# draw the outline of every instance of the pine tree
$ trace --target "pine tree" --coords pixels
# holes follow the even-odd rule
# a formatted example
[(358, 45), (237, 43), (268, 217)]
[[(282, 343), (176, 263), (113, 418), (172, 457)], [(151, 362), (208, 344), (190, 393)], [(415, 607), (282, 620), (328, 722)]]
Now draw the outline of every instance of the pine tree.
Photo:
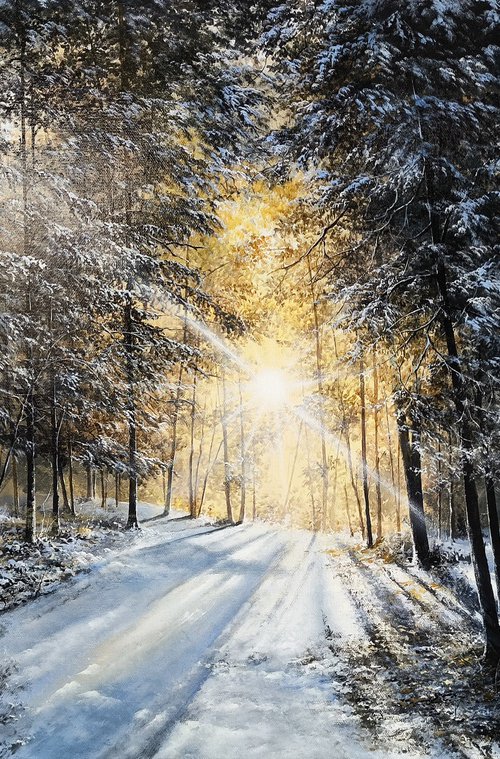
[[(335, 290), (342, 286), (348, 327), (365, 332), (369, 340), (384, 340), (393, 351), (411, 347), (415, 369), (441, 364), (446, 368), (441, 392), (454, 409), (461, 447), (461, 465), (475, 572), (486, 632), (486, 657), (495, 662), (500, 655), (500, 630), (484, 548), (473, 462), (475, 414), (469, 364), (481, 362), (480, 342), (473, 337), (479, 303), (491, 301), (491, 291), (498, 292), (495, 240), (498, 197), (494, 184), (494, 132), (498, 117), (496, 77), (498, 17), (492, 2), (469, 0), (463, 3), (426, 2), (401, 4), (392, 0), (353, 3), (330, 0), (317, 5), (289, 2), (276, 7), (264, 42), (282, 58), (282, 76), (294, 82), (293, 126), (277, 137), (303, 165), (316, 169), (313, 200), (323, 219), (323, 240), (342, 230), (349, 257), (341, 271), (333, 266)], [(496, 314), (486, 306), (480, 326), (491, 336), (498, 327)]]

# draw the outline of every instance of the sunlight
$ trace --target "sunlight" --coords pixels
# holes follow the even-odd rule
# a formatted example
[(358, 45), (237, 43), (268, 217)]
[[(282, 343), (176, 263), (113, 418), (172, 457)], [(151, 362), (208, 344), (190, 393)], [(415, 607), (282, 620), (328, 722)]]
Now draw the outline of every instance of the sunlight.
[(253, 377), (249, 384), (249, 389), (251, 394), (259, 406), (269, 411), (277, 411), (282, 409), (289, 403), (289, 384), (285, 375), (281, 370), (268, 368), (260, 371)]

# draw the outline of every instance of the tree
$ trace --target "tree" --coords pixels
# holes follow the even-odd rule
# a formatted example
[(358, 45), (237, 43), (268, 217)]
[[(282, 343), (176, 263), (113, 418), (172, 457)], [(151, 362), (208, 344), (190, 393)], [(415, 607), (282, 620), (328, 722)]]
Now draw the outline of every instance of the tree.
[[(494, 190), (493, 135), (499, 112), (495, 97), (495, 68), (499, 51), (492, 44), (498, 25), (492, 2), (475, 1), (446, 5), (430, 0), (417, 6), (390, 1), (353, 3), (331, 0), (318, 6), (288, 2), (275, 9), (265, 41), (286, 60), (283, 76), (294, 77), (293, 88), (288, 82), (287, 93), (296, 88), (292, 127), (275, 138), (288, 146), (303, 165), (314, 166), (317, 178), (312, 199), (324, 219), (321, 241), (334, 236), (348, 242), (342, 268), (329, 258), (332, 284), (346, 306), (344, 324), (390, 346), (413, 346), (415, 366), (445, 365), (442, 390), (453, 407), (460, 440), (462, 474), (475, 573), (486, 632), (486, 658), (496, 663), (500, 655), (500, 628), (484, 549), (473, 460), (475, 415), (465, 355), (481, 363), (478, 343), (471, 342), (469, 320), (476, 318), (478, 300), (498, 291), (495, 240), (498, 195)], [(498, 328), (493, 311), (481, 322), (490, 335)], [(415, 352), (423, 339), (423, 353)], [(316, 31), (311, 41), (308, 30)]]

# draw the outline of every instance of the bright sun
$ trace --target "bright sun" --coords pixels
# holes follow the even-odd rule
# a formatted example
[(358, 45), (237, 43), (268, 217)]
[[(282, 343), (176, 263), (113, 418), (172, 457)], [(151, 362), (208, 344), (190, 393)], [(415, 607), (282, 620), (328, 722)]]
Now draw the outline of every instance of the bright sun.
[(289, 388), (287, 379), (283, 372), (277, 369), (263, 369), (256, 374), (249, 383), (250, 391), (255, 400), (260, 407), (269, 410), (278, 410), (284, 407), (288, 403), (289, 397)]

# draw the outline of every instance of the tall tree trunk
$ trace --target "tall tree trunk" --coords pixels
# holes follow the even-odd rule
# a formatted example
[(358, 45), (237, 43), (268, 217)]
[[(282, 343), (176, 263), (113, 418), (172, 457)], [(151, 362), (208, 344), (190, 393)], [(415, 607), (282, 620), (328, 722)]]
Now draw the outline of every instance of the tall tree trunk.
[[(175, 461), (177, 450), (177, 428), (178, 424), (180, 403), (182, 394), (182, 381), (184, 368), (182, 364), (179, 367), (179, 371), (176, 389), (174, 405), (174, 410), (172, 422), (172, 427), (170, 451), (170, 458), (167, 467), (167, 472), (166, 495), (164, 506), (164, 515), (168, 516), (171, 510), (172, 505), (173, 487), (173, 482), (175, 467)], [(187, 334), (187, 328), (185, 324), (183, 341), (185, 342)]]
[[(481, 524), (478, 495), (475, 480), (475, 475), (472, 462), (473, 438), (466, 401), (466, 396), (460, 359), (457, 346), (448, 296), (446, 268), (442, 255), (438, 254), (437, 267), (437, 281), (442, 303), (441, 315), (449, 359), (449, 367), (452, 383), (455, 409), (457, 413), (461, 448), (461, 467), (463, 475), (467, 521), (474, 569), (486, 635), (485, 659), (496, 666), (500, 658), (500, 629), (497, 608), (494, 596), (487, 559)], [(438, 222), (432, 214), (433, 236), (437, 241), (435, 227)]]
[(92, 468), (89, 462), (85, 467), (86, 473), (86, 499), (91, 500), (93, 496), (92, 475)]
[(194, 484), (194, 441), (196, 414), (196, 400), (197, 378), (197, 369), (195, 368), (193, 376), (190, 421), (190, 446), (188, 467), (189, 483), (189, 509), (191, 518), (195, 518), (197, 514), (196, 494)]
[[(452, 308), (449, 300), (447, 276), (444, 247), (447, 225), (441, 226), (441, 219), (435, 205), (435, 185), (432, 165), (427, 162), (425, 166), (425, 179), (431, 239), (435, 252), (435, 278), (441, 301), (440, 315), (448, 354), (448, 368), (452, 383), (453, 397), (458, 423), (458, 431), (461, 455), (461, 470), (463, 478), (467, 521), (474, 570), (485, 631), (485, 660), (496, 666), (500, 659), (500, 628), (497, 608), (493, 591), (482, 531), (474, 468), (472, 463), (473, 437), (467, 402), (467, 396), (452, 316)], [(421, 123), (419, 119), (420, 134), (423, 140)]]
[(441, 441), (439, 438), (438, 443), (438, 452), (437, 475), (437, 527), (438, 539), (441, 540), (442, 536), (442, 505), (443, 497), (442, 478), (442, 472), (441, 449)]
[(487, 470), (485, 480), (485, 486), (489, 524), (490, 537), (494, 561), (497, 590), (498, 597), (500, 600), (500, 528), (494, 480), (490, 470)]
[[(348, 468), (351, 486), (355, 497), (357, 508), (360, 530), (363, 541), (365, 538), (365, 526), (363, 517), (362, 506), (355, 475), (353, 464), (351, 444), (347, 414), (345, 402), (341, 391), (340, 398), (340, 402), (342, 417), (342, 430), (345, 436), (347, 453)], [(335, 358), (338, 364), (339, 358), (336, 335), (333, 329), (333, 338)]]
[(347, 520), (350, 536), (353, 537), (354, 533), (353, 529), (349, 506), (349, 500), (347, 492), (347, 485), (345, 481), (344, 484), (344, 488), (345, 504)]
[(347, 456), (351, 487), (354, 493), (358, 512), (358, 517), (362, 538), (364, 541), (366, 533), (361, 501), (354, 470), (350, 437), (349, 430), (347, 424), (344, 419), (345, 428), (344, 431), (346, 440)]
[[(26, 543), (34, 543), (36, 536), (36, 476), (35, 465), (36, 449), (35, 438), (34, 361), (32, 348), (28, 347), (29, 386), (26, 404), (26, 438), (25, 443), (26, 465), (26, 488), (27, 494), (25, 536)], [(28, 175), (27, 145), (26, 136), (27, 117), (26, 108), (26, 48), (27, 34), (20, 16), (20, 4), (16, 2), (16, 9), (19, 23), (20, 59), (20, 148), (22, 171), (23, 219), (23, 250), (25, 257), (29, 256), (30, 250), (29, 240)], [(26, 303), (26, 310), (29, 317), (32, 311), (31, 272), (27, 286)]]
[(215, 456), (212, 461), (212, 453), (214, 444), (217, 425), (217, 413), (214, 408), (213, 418), (212, 432), (207, 459), (207, 463), (204, 475), (202, 487), (198, 507), (198, 511), (197, 515), (199, 518), (203, 507), (207, 486), (209, 476), (218, 457), (222, 444), (222, 439), (219, 445)]
[(380, 467), (379, 436), (379, 412), (378, 408), (379, 394), (379, 384), (376, 347), (373, 348), (373, 394), (374, 412), (373, 416), (374, 422), (374, 447), (375, 459), (376, 489), (377, 515), (377, 530), (376, 532), (377, 540), (381, 540), (383, 531), (382, 522), (382, 499), (381, 490)]
[(424, 508), (422, 480), (421, 474), (420, 439), (418, 424), (414, 422), (410, 441), (410, 434), (404, 410), (398, 408), (397, 413), (398, 433), (407, 489), (409, 506), (409, 515), (415, 551), (420, 564), (426, 569), (429, 565), (429, 546)]
[(336, 529), (335, 528), (336, 500), (337, 496), (338, 474), (340, 455), (340, 447), (341, 441), (339, 437), (337, 445), (334, 462), (334, 478), (331, 497), (330, 520), (330, 528)]
[(105, 509), (107, 506), (107, 494), (108, 474), (104, 467), (100, 469), (101, 491), (101, 508)]
[(51, 458), (52, 480), (52, 518), (51, 531), (53, 535), (58, 535), (60, 528), (59, 487), (58, 489), (59, 467), (59, 430), (57, 422), (56, 401), (56, 392), (55, 377), (53, 376), (51, 382), (51, 399), (50, 403), (51, 417)]
[(362, 477), (365, 511), (367, 547), (370, 548), (373, 546), (373, 540), (371, 520), (369, 496), (368, 477), (367, 454), (366, 425), (366, 404), (365, 381), (365, 370), (363, 357), (361, 355), (360, 362), (359, 378), (360, 388), (361, 410), (361, 432), (362, 454)]
[(60, 486), (63, 503), (63, 509), (67, 512), (71, 513), (71, 509), (64, 477), (64, 473), (63, 469), (62, 458), (59, 450), (57, 458), (59, 482)]
[(70, 505), (70, 509), (72, 516), (76, 515), (75, 505), (74, 488), (73, 461), (72, 441), (70, 437), (68, 440), (68, 471), (69, 489)]
[(13, 498), (14, 516), (17, 518), (19, 515), (19, 494), (18, 473), (18, 469), (17, 460), (15, 454), (12, 457), (12, 472), (13, 494)]
[(26, 408), (26, 445), (25, 449), (26, 459), (26, 492), (27, 490), (26, 513), (25, 540), (29, 543), (34, 543), (36, 536), (36, 480), (35, 457), (35, 408), (34, 403), (33, 390), (30, 388)]
[(318, 308), (314, 285), (310, 260), (310, 256), (307, 256), (308, 271), (314, 320), (315, 350), (316, 358), (317, 382), (318, 393), (320, 400), (321, 451), (322, 461), (322, 488), (321, 531), (325, 530), (328, 501), (329, 475), (328, 457), (326, 440), (323, 389), (322, 339)]
[[(390, 424), (388, 404), (386, 400), (385, 405), (385, 412), (387, 432), (387, 438), (391, 475), (392, 486), (395, 505), (396, 521), (396, 532), (401, 533), (400, 495), (399, 480), (399, 470), (398, 473), (398, 481), (396, 478), (394, 463), (394, 458), (392, 444), (392, 437)], [(399, 450), (398, 452), (398, 458), (399, 456)]]
[(231, 475), (229, 457), (228, 432), (226, 419), (227, 411), (227, 401), (226, 382), (224, 368), (222, 374), (222, 381), (223, 399), (221, 421), (223, 437), (224, 472), (224, 487), (227, 515), (228, 522), (233, 523), (233, 516), (231, 498)]
[[(124, 312), (124, 340), (128, 399), (127, 404), (128, 430), (128, 451), (129, 485), (128, 513), (127, 528), (138, 528), (137, 509), (137, 492), (138, 486), (137, 463), (137, 428), (135, 400), (134, 354), (134, 343), (131, 298), (128, 294)], [(128, 291), (130, 292), (131, 286), (129, 282)]]
[(115, 507), (117, 508), (119, 507), (120, 499), (121, 480), (121, 476), (119, 472), (115, 472)]
[(246, 458), (247, 456), (245, 440), (244, 418), (243, 411), (243, 403), (241, 387), (241, 380), (239, 377), (239, 407), (240, 429), (241, 468), (240, 504), (239, 523), (243, 523), (245, 518), (246, 496), (246, 478), (247, 474), (246, 469)]
[(206, 399), (205, 401), (201, 418), (197, 460), (195, 469), (194, 486), (195, 500), (197, 504), (195, 517), (198, 517), (200, 512), (200, 506), (198, 497), (199, 489), (200, 470), (203, 452), (205, 434), (206, 418)]

